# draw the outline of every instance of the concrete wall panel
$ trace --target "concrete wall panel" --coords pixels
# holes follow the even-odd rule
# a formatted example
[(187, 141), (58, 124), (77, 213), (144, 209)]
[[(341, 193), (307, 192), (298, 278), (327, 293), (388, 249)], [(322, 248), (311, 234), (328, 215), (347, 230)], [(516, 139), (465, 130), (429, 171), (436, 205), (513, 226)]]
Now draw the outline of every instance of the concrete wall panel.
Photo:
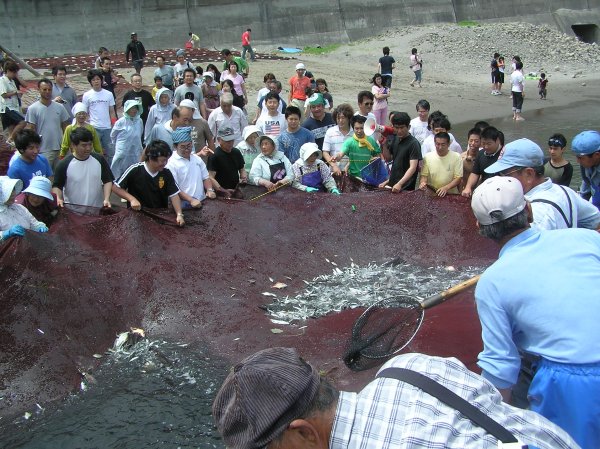
[[(600, 0), (423, 0), (264, 0), (243, 2), (238, 0), (123, 0), (0, 0), (0, 24), (3, 45), (22, 56), (75, 54), (95, 52), (101, 44), (113, 50), (124, 50), (131, 31), (136, 31), (147, 48), (178, 48), (183, 46), (190, 28), (199, 35), (203, 46), (221, 48), (225, 46), (240, 47), (240, 34), (246, 28), (251, 26), (255, 44), (269, 46), (289, 46), (322, 45), (337, 42), (342, 43), (376, 34), (387, 28), (430, 23), (453, 22), (464, 20), (499, 20), (509, 18), (569, 27), (571, 19), (558, 20), (555, 13), (558, 9), (580, 11), (600, 9)], [(585, 14), (593, 20), (597, 20), (597, 14)]]

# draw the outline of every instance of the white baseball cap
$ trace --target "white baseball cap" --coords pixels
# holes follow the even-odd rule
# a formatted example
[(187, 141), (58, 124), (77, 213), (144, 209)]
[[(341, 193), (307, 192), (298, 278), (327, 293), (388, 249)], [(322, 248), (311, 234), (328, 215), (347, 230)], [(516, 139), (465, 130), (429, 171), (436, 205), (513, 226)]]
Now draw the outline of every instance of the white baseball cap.
[(191, 100), (189, 99), (185, 99), (180, 102), (179, 106), (182, 107), (186, 107), (192, 109), (193, 109), (193, 119), (197, 119), (201, 118), (201, 115), (197, 108), (195, 103)]
[(296, 66), (296, 70), (305, 70), (305, 65), (302, 63), (298, 63)]
[(472, 197), (471, 207), (476, 218), (481, 225), (489, 225), (503, 221), (519, 213), (525, 208), (526, 204), (522, 186), (519, 180), (511, 177), (504, 177), (496, 176), (486, 180), (478, 187), (475, 190)]

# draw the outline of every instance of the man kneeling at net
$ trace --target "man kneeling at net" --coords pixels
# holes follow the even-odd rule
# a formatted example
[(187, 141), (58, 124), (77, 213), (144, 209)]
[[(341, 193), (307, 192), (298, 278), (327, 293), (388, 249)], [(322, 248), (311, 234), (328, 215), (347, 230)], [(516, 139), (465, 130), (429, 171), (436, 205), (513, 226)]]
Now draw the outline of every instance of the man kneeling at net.
[[(380, 449), (471, 448), (521, 448), (526, 447), (542, 449), (559, 448), (578, 448), (577, 444), (561, 429), (534, 412), (518, 409), (503, 403), (499, 392), (485, 379), (471, 372), (456, 359), (435, 357), (419, 354), (405, 354), (388, 361), (378, 373), (378, 377), (358, 393), (339, 392), (292, 348), (269, 348), (251, 355), (233, 368), (218, 393), (213, 405), (213, 414), (217, 427), (229, 449), (341, 449), (376, 448)], [(445, 405), (453, 393), (460, 406), (472, 409), (458, 412), (458, 407)], [(413, 386), (415, 375), (425, 385)], [(435, 386), (441, 387), (442, 393), (435, 391)], [(499, 441), (510, 444), (499, 445)]]

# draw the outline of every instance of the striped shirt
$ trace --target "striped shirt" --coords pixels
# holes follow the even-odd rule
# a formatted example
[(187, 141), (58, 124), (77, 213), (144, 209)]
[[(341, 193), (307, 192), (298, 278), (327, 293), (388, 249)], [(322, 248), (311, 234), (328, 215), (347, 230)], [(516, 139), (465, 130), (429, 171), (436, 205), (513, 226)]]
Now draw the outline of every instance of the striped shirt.
[[(330, 449), (443, 449), (447, 448), (474, 449), (497, 449), (497, 440), (454, 409), (416, 387), (393, 379), (380, 378), (373, 381), (358, 393), (341, 392), (337, 407), (330, 439)], [(381, 368), (398, 367), (414, 370), (438, 382), (463, 398), (510, 431), (519, 441), (533, 449), (578, 448), (577, 444), (561, 429), (536, 413), (516, 408), (503, 403), (500, 393), (486, 380), (470, 371), (455, 358), (433, 357), (421, 354), (404, 354), (389, 361)]]

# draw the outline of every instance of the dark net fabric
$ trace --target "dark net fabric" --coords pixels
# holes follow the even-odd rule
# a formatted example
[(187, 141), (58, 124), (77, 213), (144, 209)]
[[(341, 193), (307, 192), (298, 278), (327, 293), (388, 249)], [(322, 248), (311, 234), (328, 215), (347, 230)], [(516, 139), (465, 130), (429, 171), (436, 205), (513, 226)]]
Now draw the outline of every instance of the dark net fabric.
[(344, 358), (345, 364), (354, 371), (361, 371), (380, 365), (407, 345), (415, 335), (422, 322), (424, 311), (416, 299), (409, 297), (398, 297), (380, 301), (367, 309), (357, 320), (352, 329), (351, 337)]
[[(370, 373), (351, 374), (341, 361), (353, 324), (361, 311), (349, 310), (291, 325), (275, 324), (260, 307), (273, 301), (265, 292), (291, 297), (306, 288), (305, 282), (323, 274), (332, 275), (332, 260), (343, 268), (353, 262), (363, 267), (373, 261), (382, 263), (400, 255), (407, 261), (424, 266), (447, 264), (486, 265), (498, 254), (495, 246), (477, 235), (466, 198), (439, 199), (428, 197), (419, 192), (394, 195), (383, 192), (359, 192), (338, 197), (330, 194), (305, 194), (289, 187), (255, 200), (208, 200), (200, 211), (185, 211), (186, 228), (175, 227), (173, 212), (157, 211), (158, 216), (121, 209), (110, 215), (101, 215), (98, 209), (62, 210), (46, 235), (27, 231), (25, 238), (14, 238), (0, 246), (0, 397), (0, 416), (16, 416), (36, 405), (65, 397), (81, 382), (80, 370), (93, 370), (102, 360), (94, 357), (111, 347), (116, 334), (137, 326), (145, 329), (151, 338), (160, 338), (204, 348), (234, 363), (245, 356), (265, 347), (288, 346), (297, 348), (306, 359), (328, 373), (333, 382), (346, 389), (356, 389), (369, 380)], [(472, 367), (480, 347), (480, 329), (471, 295), (434, 308), (408, 349), (431, 354), (456, 356)], [(246, 198), (264, 193), (264, 189), (243, 188)], [(271, 279), (288, 285), (283, 291), (273, 289)]]

